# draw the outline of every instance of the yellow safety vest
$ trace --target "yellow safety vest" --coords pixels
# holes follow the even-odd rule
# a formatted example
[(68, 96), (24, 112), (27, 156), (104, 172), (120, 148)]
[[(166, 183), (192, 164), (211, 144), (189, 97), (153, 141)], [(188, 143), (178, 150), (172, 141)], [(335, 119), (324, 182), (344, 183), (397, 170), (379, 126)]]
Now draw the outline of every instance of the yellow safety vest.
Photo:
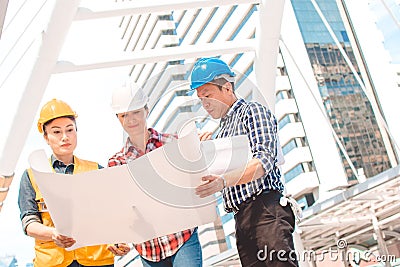
[[(84, 247), (69, 251), (57, 246), (53, 241), (46, 241), (35, 239), (35, 252), (36, 256), (34, 260), (34, 267), (65, 267), (72, 263), (73, 260), (77, 260), (81, 264), (87, 266), (97, 266), (114, 264), (114, 255), (107, 249), (107, 245), (101, 245)], [(74, 174), (98, 169), (98, 163), (82, 160), (74, 156)], [(36, 193), (36, 201), (40, 203), (44, 203), (44, 200), (40, 191), (39, 190), (34, 178), (32, 170), (28, 169), (29, 178)], [(53, 228), (54, 226), (53, 222), (48, 212), (41, 212), (42, 224)], [(40, 206), (38, 210), (42, 210)]]

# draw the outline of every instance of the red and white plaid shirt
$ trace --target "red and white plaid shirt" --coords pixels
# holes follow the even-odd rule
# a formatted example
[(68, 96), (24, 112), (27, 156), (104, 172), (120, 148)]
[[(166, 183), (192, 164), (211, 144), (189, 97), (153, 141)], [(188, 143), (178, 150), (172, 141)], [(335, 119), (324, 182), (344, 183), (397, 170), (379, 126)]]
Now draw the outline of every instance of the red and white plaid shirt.
[[(141, 256), (150, 261), (157, 262), (162, 260), (175, 254), (179, 249), (191, 236), (194, 230), (195, 229), (190, 229), (179, 232), (155, 238), (139, 244), (134, 244), (135, 248)], [(147, 153), (160, 147), (166, 143), (171, 142), (172, 140), (177, 138), (175, 135), (160, 133), (153, 129), (149, 128), (150, 137), (146, 145), (146, 151), (142, 151), (131, 144), (129, 137), (123, 149), (109, 159), (108, 166), (111, 167), (126, 164), (128, 160), (133, 160), (142, 156)]]

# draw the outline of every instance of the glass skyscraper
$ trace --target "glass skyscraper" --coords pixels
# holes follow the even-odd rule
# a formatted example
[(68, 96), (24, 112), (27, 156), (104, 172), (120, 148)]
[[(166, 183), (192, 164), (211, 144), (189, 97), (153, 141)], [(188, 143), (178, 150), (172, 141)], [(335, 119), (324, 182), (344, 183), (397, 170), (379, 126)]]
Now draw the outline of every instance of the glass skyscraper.
[[(293, 0), (291, 1), (306, 48), (324, 105), (331, 124), (356, 170), (362, 167), (366, 177), (371, 177), (391, 167), (388, 156), (377, 121), (368, 98), (341, 53), (338, 46), (325, 26), (315, 7), (310, 0)], [(342, 18), (335, 0), (318, 0), (316, 2), (340, 43), (341, 48), (345, 51), (359, 75), (361, 75)], [(349, 180), (355, 180), (353, 171), (342, 150), (343, 163)]]

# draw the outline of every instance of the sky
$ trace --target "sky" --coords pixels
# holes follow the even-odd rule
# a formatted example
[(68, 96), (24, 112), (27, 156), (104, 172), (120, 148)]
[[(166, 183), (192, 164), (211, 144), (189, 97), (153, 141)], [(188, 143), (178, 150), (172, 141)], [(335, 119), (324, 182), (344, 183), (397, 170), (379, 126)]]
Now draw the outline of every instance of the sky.
[[(370, 8), (373, 9), (377, 19), (377, 25), (382, 31), (385, 37), (385, 42), (384, 44), (385, 48), (391, 52), (391, 62), (393, 63), (400, 64), (400, 2), (397, 0), (384, 0), (386, 1), (378, 0), (370, 0)], [(390, 13), (387, 12), (390, 10)]]
[[(129, 67), (118, 68), (96, 70), (53, 75), (50, 80), (42, 99), (41, 105), (53, 98), (58, 98), (67, 102), (78, 114), (78, 146), (75, 152), (78, 157), (97, 161), (105, 167), (109, 157), (121, 148), (123, 133), (110, 107), (111, 90), (126, 81)], [(6, 139), (16, 110), (21, 107), (17, 104), (24, 92), (24, 85), (32, 64), (32, 60), (39, 45), (37, 41), (41, 31), (47, 23), (46, 19), (51, 6), (46, 6), (53, 1), (48, 1), (41, 9), (39, 18), (31, 22), (32, 10), (38, 10), (45, 1), (34, 1), (14, 0), (9, 2), (2, 38), (0, 44), (0, 59), (7, 59), (0, 64), (0, 120), (3, 125), (0, 134), (0, 146)], [(26, 236), (22, 232), (17, 203), (20, 176), (28, 166), (28, 157), (31, 152), (38, 149), (44, 149), (49, 156), (50, 150), (37, 130), (35, 125), (39, 114), (35, 114), (35, 118), (16, 167), (14, 179), (0, 215), (0, 256), (15, 255), (20, 266), (25, 266), (25, 263), (30, 262), (34, 256), (33, 245), (33, 239)], [(122, 51), (121, 45), (119, 41), (118, 18), (114, 18), (87, 22), (74, 22), (59, 59), (70, 60), (77, 62), (91, 62), (112, 57), (112, 51)], [(26, 57), (21, 59), (17, 58), (33, 40), (36, 40), (26, 53)], [(7, 76), (14, 62), (21, 62), (15, 68), (13, 74)], [(6, 51), (13, 46), (16, 53), (5, 56)], [(391, 39), (398, 43), (399, 34), (391, 34)], [(26, 34), (20, 38), (18, 33), (25, 30)], [(14, 19), (14, 15), (20, 9), (19, 17)], [(393, 61), (400, 64), (400, 58), (396, 57)], [(394, 14), (399, 14), (398, 5), (396, 10)], [(398, 33), (400, 28), (392, 27)], [(83, 5), (91, 1), (81, 1)], [(19, 40), (18, 44), (14, 46), (15, 40)], [(383, 12), (381, 7), (378, 12)]]

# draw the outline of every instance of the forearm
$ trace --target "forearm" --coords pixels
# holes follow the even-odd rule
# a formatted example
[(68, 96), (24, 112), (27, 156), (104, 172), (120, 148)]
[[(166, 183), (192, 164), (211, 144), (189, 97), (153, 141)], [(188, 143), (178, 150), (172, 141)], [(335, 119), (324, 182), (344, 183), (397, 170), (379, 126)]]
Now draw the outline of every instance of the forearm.
[(37, 222), (31, 222), (26, 228), (26, 234), (36, 239), (42, 240), (45, 241), (52, 241), (55, 230), (55, 228), (53, 227), (46, 226), (41, 223)]
[(224, 175), (227, 187), (233, 186), (241, 184), (245, 184), (261, 177), (265, 174), (265, 172), (259, 159), (255, 158), (252, 158), (243, 168), (239, 168), (225, 174)]
[(256, 158), (252, 158), (243, 168), (239, 168), (224, 174), (225, 175), (218, 175), (212, 174), (202, 177), (202, 181), (205, 182), (196, 187), (195, 193), (200, 197), (206, 197), (211, 195), (222, 190), (224, 186), (229, 187), (241, 184), (245, 184), (261, 177), (265, 174), (264, 168), (263, 168), (260, 160)]

